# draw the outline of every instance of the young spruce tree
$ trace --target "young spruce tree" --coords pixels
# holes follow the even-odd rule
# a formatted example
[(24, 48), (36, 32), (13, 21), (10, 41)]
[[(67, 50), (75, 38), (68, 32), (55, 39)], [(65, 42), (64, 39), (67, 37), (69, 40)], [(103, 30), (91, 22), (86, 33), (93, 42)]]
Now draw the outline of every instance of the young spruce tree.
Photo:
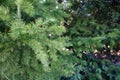
[(72, 52), (67, 49), (66, 48), (66, 47), (71, 45), (72, 44), (68, 43), (69, 38), (63, 35), (66, 30), (64, 26), (63, 27), (64, 18), (69, 16), (63, 10), (62, 12), (61, 4), (57, 3), (56, 0), (0, 0), (0, 51), (0, 80), (59, 80), (62, 75), (69, 75), (73, 73), (73, 68), (76, 60), (73, 55), (72, 57)]

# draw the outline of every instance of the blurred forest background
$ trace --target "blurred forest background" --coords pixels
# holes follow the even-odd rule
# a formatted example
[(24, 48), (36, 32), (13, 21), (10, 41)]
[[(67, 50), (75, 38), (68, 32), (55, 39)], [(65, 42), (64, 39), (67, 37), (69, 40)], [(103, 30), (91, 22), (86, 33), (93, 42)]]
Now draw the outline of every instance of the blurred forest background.
[(0, 0), (0, 80), (120, 80), (120, 0)]

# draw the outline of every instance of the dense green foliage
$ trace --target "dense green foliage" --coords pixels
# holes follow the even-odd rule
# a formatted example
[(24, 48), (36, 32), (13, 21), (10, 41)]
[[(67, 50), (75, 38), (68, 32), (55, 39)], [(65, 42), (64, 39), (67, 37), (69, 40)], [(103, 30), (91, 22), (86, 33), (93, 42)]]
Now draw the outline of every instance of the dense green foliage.
[(68, 10), (67, 12), (71, 11), (72, 18), (71, 23), (67, 26), (71, 28), (68, 29), (68, 34), (72, 39), (72, 41), (74, 45), (77, 52), (81, 51), (79, 50), (84, 50), (90, 52), (88, 51), (93, 51), (94, 49), (98, 49), (103, 47), (104, 45), (108, 46), (112, 49), (120, 44), (119, 42), (120, 38), (120, 28), (118, 23), (117, 22), (118, 18), (120, 15), (120, 9), (119, 11), (120, 6), (120, 2), (114, 3), (113, 4), (112, 0), (100, 0), (95, 1), (81, 0), (74, 1), (70, 0), (72, 1), (67, 3), (71, 3), (71, 7), (66, 10)]
[[(116, 58), (114, 55), (117, 55), (116, 52), (120, 50), (119, 46), (120, 44), (119, 39), (120, 41), (120, 23), (119, 25), (120, 18), (119, 20), (120, 12), (120, 4), (119, 0), (80, 0), (72, 1), (74, 0), (70, 0), (66, 3), (71, 5), (66, 9), (67, 12), (71, 14), (71, 16), (68, 20), (69, 24), (68, 22), (67, 28), (67, 36), (68, 34), (71, 39), (71, 43), (73, 44), (72, 48), (73, 46), (74, 51), (76, 54), (80, 59), (79, 63), (78, 64), (75, 69), (76, 69), (76, 72), (72, 77), (68, 78), (63, 78), (63, 80), (118, 80), (120, 79), (119, 74), (120, 76), (120, 67), (113, 64), (112, 65), (113, 60), (118, 61), (119, 61), (119, 57), (116, 56)], [(99, 54), (100, 58), (98, 58), (94, 57), (94, 54), (91, 55), (90, 52), (92, 52), (96, 50), (96, 49), (98, 50), (97, 54)], [(103, 59), (102, 56), (107, 56), (106, 59)], [(115, 52), (112, 56), (111, 51)], [(81, 58), (81, 53), (83, 53), (82, 56)], [(90, 54), (86, 55), (84, 55), (88, 53)]]
[[(9, 0), (4, 0), (0, 2), (2, 3), (0, 7), (0, 20), (1, 24), (0, 31), (1, 29), (0, 36), (0, 51), (1, 49), (0, 56), (0, 79), (3, 80), (5, 79), (10, 80), (34, 80), (32, 79), (39, 80), (49, 80), (47, 79), (57, 80), (62, 75), (69, 75), (73, 73), (73, 69), (74, 65), (73, 63), (75, 63), (77, 59), (73, 56), (72, 57), (72, 52), (66, 50), (65, 46), (66, 47), (71, 45), (72, 44), (68, 43), (70, 37), (62, 36), (66, 31), (65, 27), (62, 24), (64, 19), (62, 18), (69, 16), (64, 12), (60, 9), (56, 9), (55, 5), (56, 6), (60, 5), (54, 1), (48, 1), (30, 0), (17, 0), (13, 1)], [(68, 58), (71, 57), (72, 59)]]
[[(93, 0), (77, 0), (75, 1), (71, 0), (68, 2), (67, 3), (72, 5), (65, 10), (69, 13), (71, 13), (71, 16), (69, 20), (68, 18), (68, 22), (71, 21), (67, 26), (67, 36), (68, 34), (71, 39), (71, 43), (73, 44), (72, 48), (73, 46), (74, 51), (76, 54), (80, 59), (79, 63), (78, 64), (75, 68), (76, 69), (76, 73), (71, 77), (67, 78), (63, 77), (63, 80), (118, 80), (120, 79), (119, 74), (120, 76), (120, 67), (115, 65), (112, 63), (115, 59), (116, 62), (118, 60), (119, 62), (119, 57), (115, 56), (117, 57), (113, 56), (118, 54), (114, 53), (114, 55), (111, 54), (111, 51), (115, 52), (119, 51), (120, 47), (119, 49), (120, 41), (119, 43), (120, 37), (120, 26), (119, 22), (120, 10), (120, 2), (116, 0)], [(97, 49), (98, 50), (97, 54), (99, 54), (100, 58), (98, 58), (98, 55), (97, 56), (97, 58), (93, 56), (95, 55), (94, 54), (90, 54), (91, 51), (92, 53)], [(103, 59), (102, 56), (107, 56), (106, 59)], [(81, 57), (81, 53), (83, 53), (82, 55), (82, 59)]]
[[(97, 57), (93, 55), (95, 54), (90, 53), (86, 55), (85, 53), (84, 55), (80, 60), (78, 64), (78, 65), (75, 66), (75, 74), (71, 77), (64, 77), (66, 76), (62, 77), (62, 79), (60, 80), (119, 80), (120, 78), (120, 66), (116, 65), (109, 60), (108, 58), (104, 59), (100, 56), (96, 58)], [(115, 56), (113, 57), (119, 59), (118, 56)], [(111, 59), (113, 59), (112, 57)]]
[[(119, 43), (120, 37), (120, 18), (119, 20), (120, 12), (120, 2), (116, 0), (95, 0), (97, 1), (91, 0), (0, 0), (0, 58), (0, 80), (61, 80), (76, 80), (120, 80), (120, 67), (116, 65), (112, 62), (112, 55), (110, 54), (110, 50), (117, 52), (119, 49), (120, 41)], [(92, 52), (97, 49), (101, 57), (99, 58), (94, 56), (94, 54), (89, 54)], [(106, 55), (110, 57), (103, 60), (102, 56)], [(103, 50), (104, 47), (109, 48), (108, 50)], [(114, 57), (117, 59), (119, 57)]]

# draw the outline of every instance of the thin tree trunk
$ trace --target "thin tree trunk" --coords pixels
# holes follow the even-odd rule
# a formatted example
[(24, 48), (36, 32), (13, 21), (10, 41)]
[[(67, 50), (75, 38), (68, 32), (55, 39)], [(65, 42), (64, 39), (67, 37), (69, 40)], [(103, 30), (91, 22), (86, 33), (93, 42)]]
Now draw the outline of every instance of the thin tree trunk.
[(20, 5), (17, 5), (17, 11), (18, 19), (21, 20), (21, 12)]

